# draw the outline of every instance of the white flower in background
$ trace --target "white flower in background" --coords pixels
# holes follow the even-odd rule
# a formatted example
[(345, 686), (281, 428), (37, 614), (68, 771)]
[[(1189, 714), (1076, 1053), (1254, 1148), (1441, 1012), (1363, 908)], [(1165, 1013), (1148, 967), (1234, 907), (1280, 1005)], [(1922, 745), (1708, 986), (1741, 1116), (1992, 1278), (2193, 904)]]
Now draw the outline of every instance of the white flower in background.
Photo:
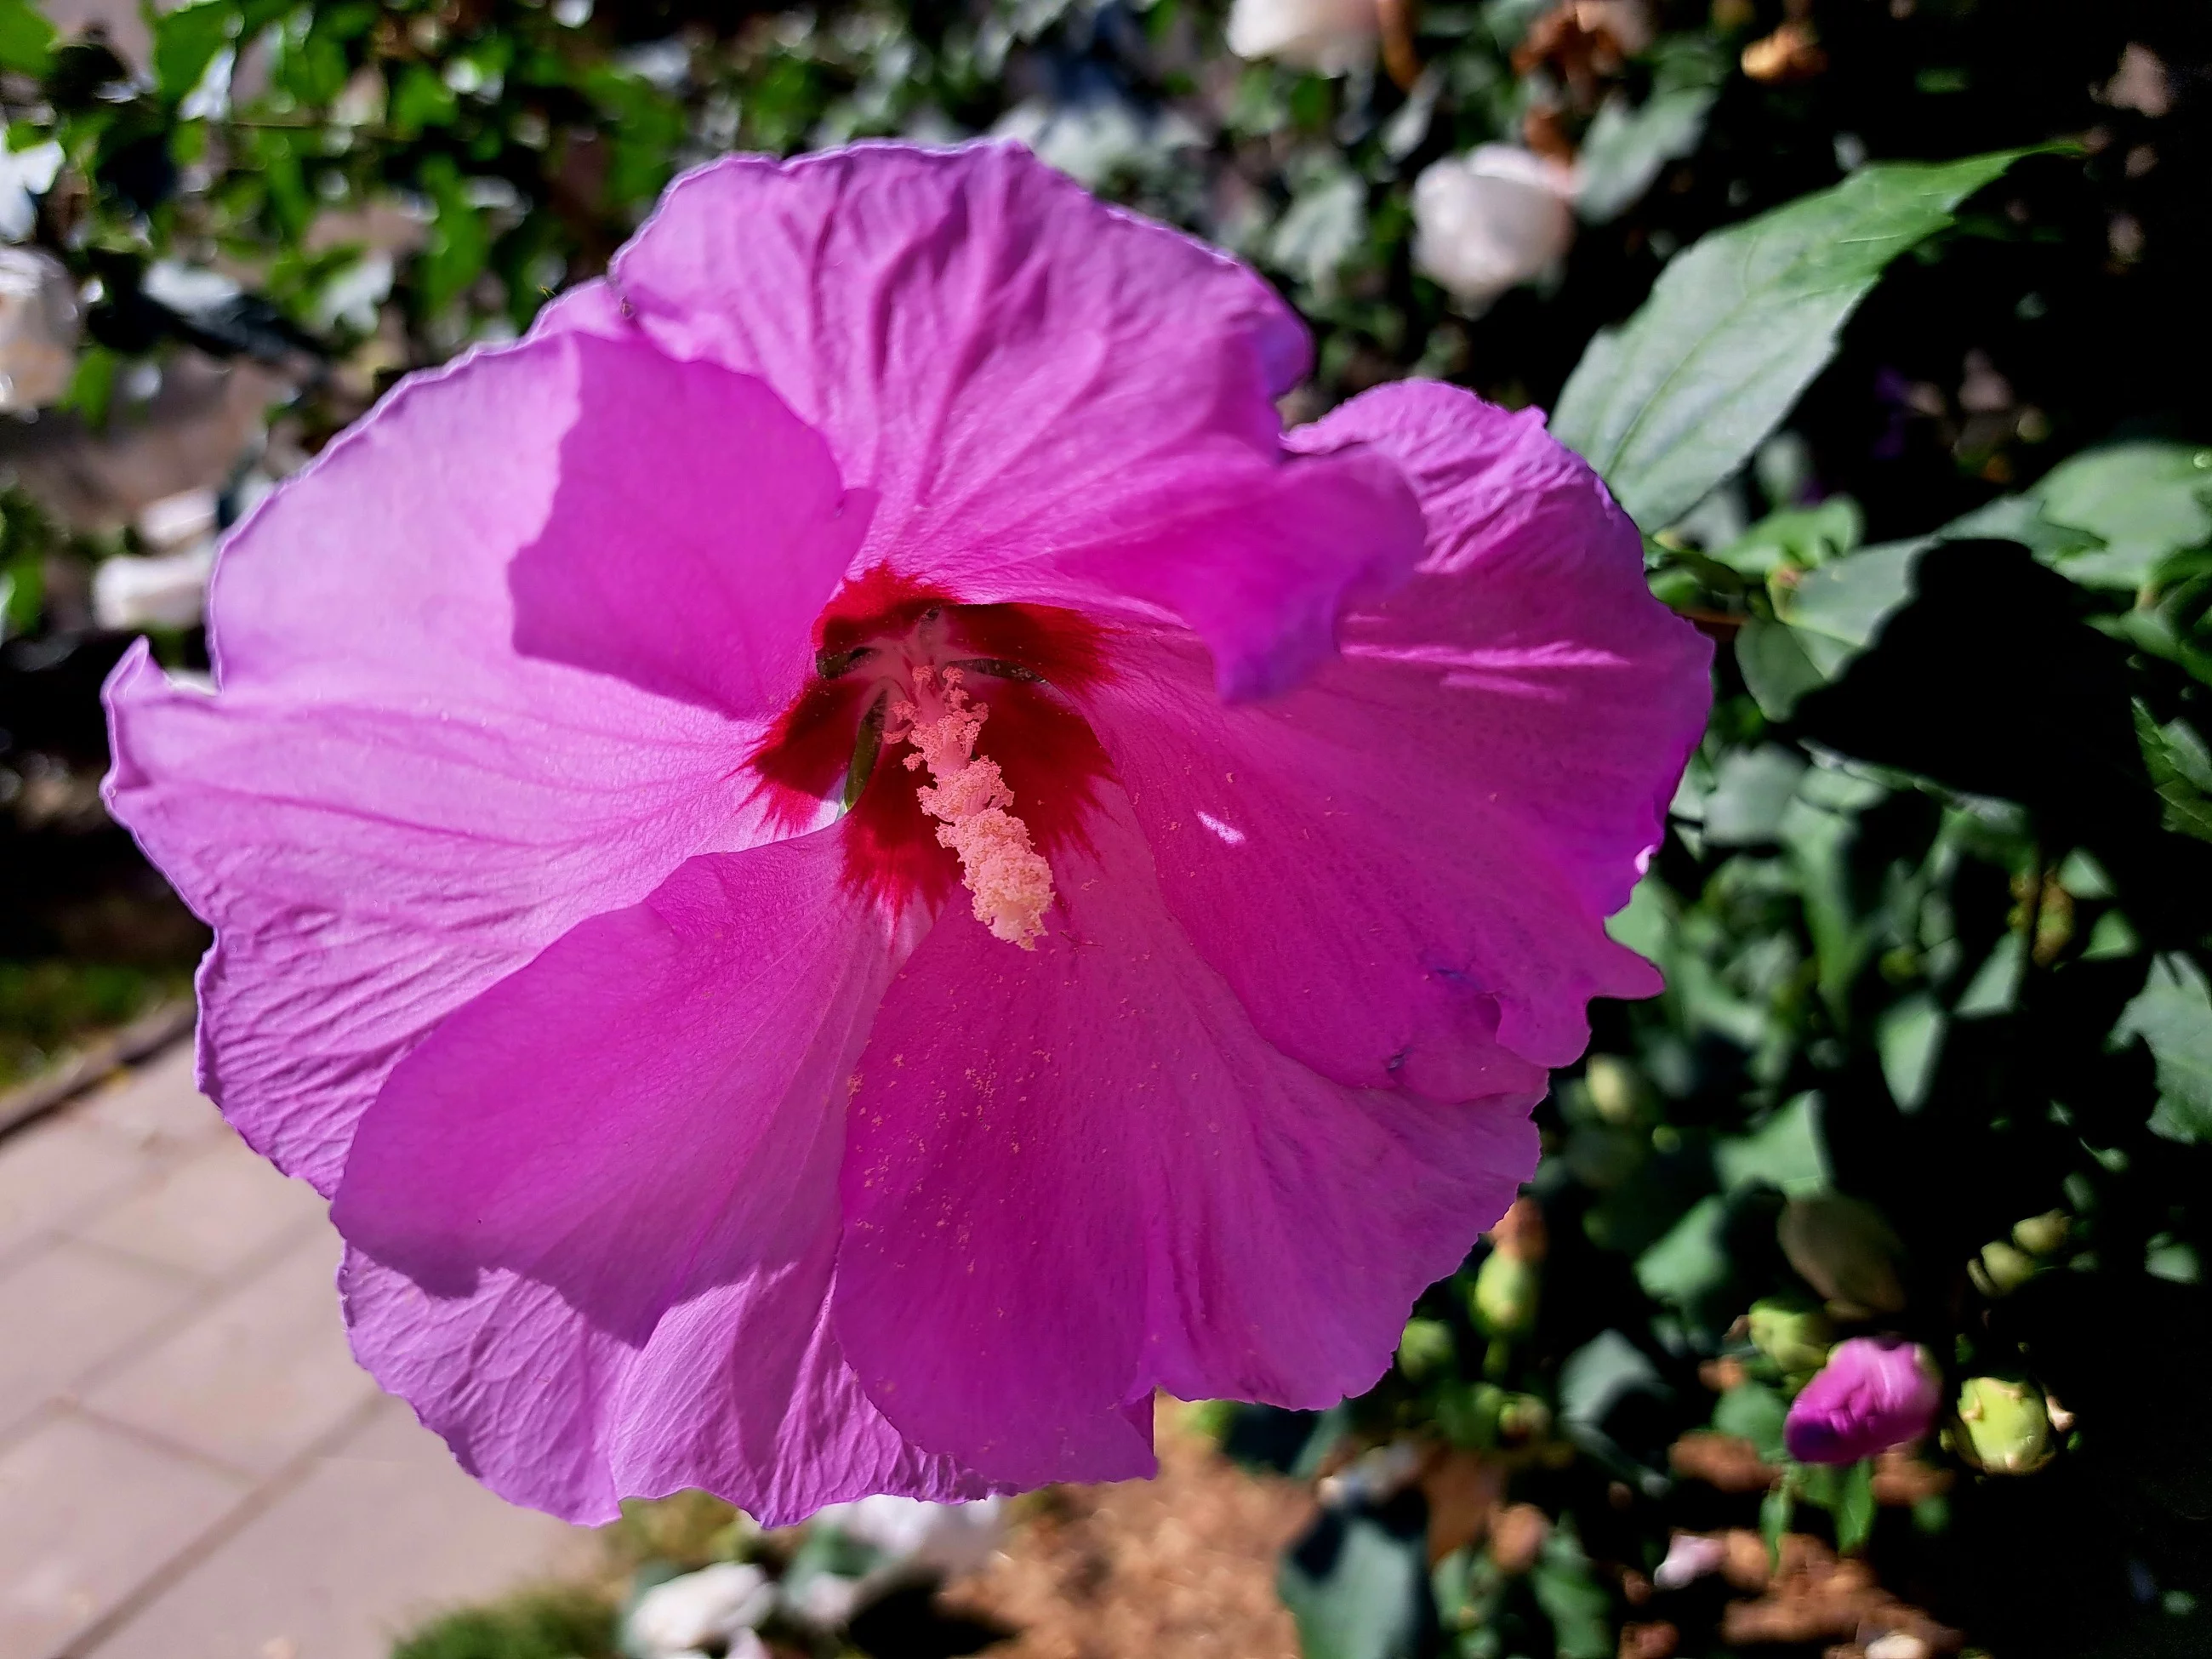
[(1271, 58), (1327, 74), (1341, 74), (1363, 65), (1372, 57), (1382, 28), (1378, 0), (1234, 0), (1225, 36), (1231, 52), (1246, 59)]
[(230, 112), (233, 79), (236, 61), (236, 47), (228, 45), (220, 49), (209, 62), (198, 81), (179, 106), (179, 119), (222, 119)]
[(2102, 92), (2103, 100), (2114, 106), (2131, 109), (2152, 118), (2163, 118), (2172, 107), (2172, 83), (2163, 60), (2140, 43), (2130, 43), (2124, 50), (2118, 70)]
[(1654, 1585), (1663, 1591), (1680, 1589), (1723, 1569), (1728, 1553), (1723, 1540), (1717, 1537), (1679, 1531), (1672, 1535), (1667, 1555), (1653, 1574)]
[(141, 290), (148, 298), (182, 316), (197, 319), (217, 313), (240, 299), (242, 290), (238, 283), (218, 271), (173, 260), (157, 260), (149, 266), (142, 277)]
[(309, 323), (319, 331), (327, 331), (340, 325), (355, 332), (366, 335), (375, 332), (383, 302), (390, 296), (396, 271), (392, 254), (374, 249), (335, 272), (319, 289), (309, 309)]
[(1342, 1469), (1318, 1481), (1316, 1493), (1325, 1506), (1335, 1509), (1351, 1508), (1364, 1504), (1384, 1504), (1418, 1479), (1427, 1454), (1422, 1443), (1410, 1438), (1401, 1438), (1367, 1450)]
[(840, 1630), (860, 1609), (893, 1589), (959, 1576), (984, 1565), (998, 1546), (1005, 1529), (1004, 1503), (996, 1497), (964, 1504), (940, 1504), (885, 1494), (823, 1507), (809, 1524), (837, 1534), (849, 1545), (862, 1546), (874, 1559), (857, 1577), (848, 1572), (812, 1571), (785, 1585), (786, 1610), (798, 1621), (820, 1632)]
[(219, 503), (215, 490), (198, 488), (159, 499), (142, 509), (135, 525), (142, 539), (155, 551), (170, 551), (212, 538), (217, 526)]
[(963, 1504), (941, 1504), (895, 1496), (880, 1495), (825, 1507), (814, 1516), (814, 1525), (829, 1525), (852, 1540), (875, 1547), (910, 1574), (933, 1572), (953, 1577), (984, 1565), (998, 1545), (1004, 1530), (1003, 1502), (995, 1497)]
[(1414, 263), (1471, 310), (1479, 312), (1507, 290), (1540, 274), (1565, 255), (1574, 239), (1576, 177), (1573, 169), (1513, 145), (1486, 144), (1462, 156), (1440, 161), (1423, 171), (1413, 185)]
[(94, 571), (92, 599), (95, 620), (103, 629), (134, 633), (149, 629), (179, 629), (195, 626), (202, 618), (207, 585), (214, 564), (215, 545), (211, 540), (179, 552), (151, 556), (120, 555), (102, 561)]
[(79, 321), (75, 288), (64, 266), (49, 255), (33, 248), (0, 247), (0, 410), (10, 412), (37, 409), (55, 402), (66, 392), (75, 372)]
[(52, 188), (64, 157), (59, 143), (50, 141), (20, 150), (9, 149), (0, 143), (0, 240), (19, 241), (30, 234), (35, 220), (36, 198)]
[(775, 1604), (776, 1590), (761, 1568), (746, 1564), (722, 1563), (662, 1583), (641, 1595), (624, 1624), (624, 1650), (648, 1659), (668, 1659), (710, 1646), (727, 1644), (733, 1657), (743, 1650), (740, 1639), (767, 1617)]
[(805, 1576), (793, 1589), (785, 1592), (784, 1600), (788, 1616), (811, 1629), (825, 1632), (840, 1630), (849, 1622), (860, 1604), (864, 1580), (830, 1571), (817, 1571)]

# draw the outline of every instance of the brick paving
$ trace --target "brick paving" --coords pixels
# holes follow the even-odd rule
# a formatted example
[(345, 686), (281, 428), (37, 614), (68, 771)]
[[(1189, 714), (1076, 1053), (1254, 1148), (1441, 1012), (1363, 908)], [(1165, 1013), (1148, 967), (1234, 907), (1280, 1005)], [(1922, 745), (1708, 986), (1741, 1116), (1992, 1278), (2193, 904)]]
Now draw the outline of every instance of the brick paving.
[(428, 1612), (585, 1566), (590, 1534), (502, 1503), (470, 1480), (401, 1403), (382, 1396), (348, 1355), (331, 1283), (339, 1247), (317, 1195), (254, 1158), (193, 1089), (186, 1044), (0, 1142), (0, 1659), (384, 1659), (392, 1636)]

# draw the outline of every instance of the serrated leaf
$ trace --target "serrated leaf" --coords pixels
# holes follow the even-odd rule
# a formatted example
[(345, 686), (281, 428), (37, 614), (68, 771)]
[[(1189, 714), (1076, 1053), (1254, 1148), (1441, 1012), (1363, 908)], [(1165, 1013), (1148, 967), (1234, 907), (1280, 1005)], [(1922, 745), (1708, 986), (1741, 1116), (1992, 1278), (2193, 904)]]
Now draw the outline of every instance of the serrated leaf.
[(1704, 238), (1663, 270), (1648, 301), (1627, 324), (1594, 338), (1561, 394), (1551, 430), (1590, 461), (1633, 519), (1650, 531), (1668, 526), (1737, 469), (1782, 419), (1832, 355), (1840, 327), (1893, 258), (1949, 224), (1955, 204), (2001, 174), (2024, 152), (2010, 151), (1945, 163), (1870, 165), (1834, 187)]
[(2151, 784), (2165, 805), (2162, 822), (2168, 830), (2212, 842), (2212, 759), (2208, 759), (2203, 739), (2189, 725), (2178, 719), (2162, 728), (2140, 699), (2133, 704), (2136, 738)]

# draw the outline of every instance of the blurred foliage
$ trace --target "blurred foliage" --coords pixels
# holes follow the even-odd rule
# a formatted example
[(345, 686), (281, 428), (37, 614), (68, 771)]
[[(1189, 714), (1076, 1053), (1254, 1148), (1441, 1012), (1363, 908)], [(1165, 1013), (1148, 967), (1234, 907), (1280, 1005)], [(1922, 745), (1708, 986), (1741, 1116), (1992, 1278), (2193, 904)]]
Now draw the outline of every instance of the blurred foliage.
[[(11, 161), (58, 143), (59, 173), (28, 195), (27, 236), (65, 264), (87, 309), (70, 418), (112, 432), (141, 368), (190, 351), (280, 368), (291, 391), (260, 467), (295, 465), (405, 371), (523, 329), (550, 295), (599, 271), (675, 170), (733, 148), (785, 152), (873, 136), (1016, 135), (1092, 187), (1236, 250), (1276, 280), (1316, 328), (1318, 366), (1291, 417), (1411, 371), (1549, 408), (1643, 517), (1654, 590), (1717, 641), (1716, 710), (1620, 935), (1665, 968), (1664, 996), (1597, 1010), (1595, 1049), (1540, 1111), (1547, 1152), (1526, 1225), (1425, 1297), (1385, 1382), (1331, 1414), (1227, 1413), (1230, 1449), (1322, 1480), (1323, 1518), (1285, 1559), (1283, 1585), (1316, 1656), (1864, 1655), (1883, 1632), (2015, 1656), (2184, 1655), (2212, 1650), (2212, 1337), (2201, 1272), (2212, 1103), (2212, 538), (2210, 15), (2164, 0), (1561, 0), (1426, 4), (1379, 65), (1330, 76), (1228, 56), (1213, 0), (929, 0), (852, 5), (205, 0), (145, 18), (147, 45), (58, 35), (24, 0), (0, 0), (0, 88)], [(19, 494), (4, 502), (6, 804), (45, 788), (46, 834), (100, 751), (91, 690), (113, 653), (81, 602), (88, 548)], [(1501, 139), (1579, 163), (1569, 256), (1479, 311), (1414, 270), (1414, 179), (1436, 161)], [(1892, 1330), (1926, 1345), (1969, 1413), (1918, 1455), (1843, 1471), (1789, 1465), (1782, 1417), (1832, 1338)], [(725, 1511), (634, 1517), (631, 1554), (697, 1564), (736, 1548)], [(411, 1656), (537, 1651), (505, 1613), (418, 1637)], [(1754, 1541), (1694, 1580), (1656, 1582), (1678, 1530)], [(100, 956), (77, 921), (10, 924), (9, 952)], [(11, 1007), (45, 995), (0, 974)]]
[(492, 1605), (457, 1610), (428, 1621), (392, 1645), (392, 1659), (615, 1659), (617, 1608), (611, 1601), (582, 1589), (562, 1587), (524, 1591)]

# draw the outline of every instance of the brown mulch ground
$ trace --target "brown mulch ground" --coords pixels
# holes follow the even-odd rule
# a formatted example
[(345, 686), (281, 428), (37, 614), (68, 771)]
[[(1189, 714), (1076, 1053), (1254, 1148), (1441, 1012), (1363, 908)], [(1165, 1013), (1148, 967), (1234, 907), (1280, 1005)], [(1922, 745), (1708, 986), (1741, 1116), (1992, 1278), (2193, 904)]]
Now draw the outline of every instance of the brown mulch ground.
[(1290, 1481), (1249, 1473), (1226, 1462), (1207, 1437), (1182, 1425), (1177, 1407), (1163, 1400), (1158, 1416), (1158, 1479), (1101, 1486), (1058, 1488), (1024, 1501), (1003, 1553), (985, 1569), (948, 1588), (942, 1602), (949, 1608), (1013, 1626), (1020, 1635), (989, 1650), (994, 1659), (1297, 1659), (1295, 1629), (1274, 1589), (1278, 1559), (1313, 1513), (1307, 1489)]

